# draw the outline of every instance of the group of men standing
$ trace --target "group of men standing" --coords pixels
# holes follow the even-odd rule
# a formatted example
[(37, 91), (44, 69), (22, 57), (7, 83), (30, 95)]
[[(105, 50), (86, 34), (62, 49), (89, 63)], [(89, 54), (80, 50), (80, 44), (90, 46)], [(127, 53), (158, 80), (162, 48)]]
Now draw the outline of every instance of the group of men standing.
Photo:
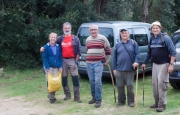
[[(145, 65), (150, 58), (152, 58), (153, 67), (152, 72), (152, 82), (155, 104), (150, 107), (152, 108), (156, 108), (156, 111), (161, 112), (165, 110), (167, 102), (166, 101), (166, 95), (168, 84), (168, 73), (173, 72), (173, 65), (175, 58), (176, 53), (175, 48), (172, 42), (168, 36), (161, 33), (162, 25), (157, 21), (152, 23), (151, 27), (152, 35), (152, 40), (149, 51), (148, 50), (147, 55), (142, 65), (142, 69), (145, 70)], [(115, 76), (118, 93), (118, 101), (117, 106), (123, 106), (126, 102), (125, 85), (127, 88), (127, 102), (129, 107), (134, 107), (134, 90), (133, 92), (135, 69), (140, 65), (140, 53), (138, 43), (134, 40), (130, 39), (130, 34), (127, 28), (125, 28), (120, 30), (120, 41), (114, 46), (113, 65), (113, 72)], [(102, 78), (103, 66), (107, 66), (110, 59), (111, 53), (111, 48), (108, 39), (104, 36), (98, 33), (99, 27), (93, 24), (89, 27), (90, 35), (86, 40), (86, 44), (87, 54), (86, 59), (87, 67), (87, 71), (90, 83), (92, 99), (87, 103), (92, 104), (96, 104), (94, 105), (97, 109), (101, 106), (102, 98)], [(71, 99), (71, 94), (70, 89), (68, 85), (68, 70), (72, 77), (73, 86), (74, 94), (74, 100), (81, 104), (82, 100), (80, 98), (80, 85), (78, 75), (78, 69), (77, 64), (78, 60), (81, 55), (81, 45), (79, 40), (77, 36), (73, 35), (71, 32), (71, 25), (68, 21), (63, 24), (63, 29), (64, 35), (57, 37), (56, 43), (61, 47), (62, 59), (62, 83), (65, 96), (64, 100)], [(163, 35), (165, 39), (165, 48), (161, 40), (161, 36)], [(41, 51), (44, 51), (45, 49), (41, 47)], [(56, 98), (52, 96), (52, 99)]]

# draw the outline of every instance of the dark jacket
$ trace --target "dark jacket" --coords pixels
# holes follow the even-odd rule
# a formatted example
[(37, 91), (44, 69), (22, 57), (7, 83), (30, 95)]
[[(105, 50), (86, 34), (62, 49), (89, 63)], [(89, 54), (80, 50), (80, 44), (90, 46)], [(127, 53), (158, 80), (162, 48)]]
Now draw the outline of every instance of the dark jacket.
[(144, 64), (146, 64), (151, 57), (151, 61), (154, 63), (159, 64), (169, 63), (170, 61), (169, 55), (174, 56), (175, 58), (176, 52), (176, 51), (173, 43), (170, 37), (166, 35), (164, 35), (164, 40), (165, 44), (162, 43), (161, 37), (163, 33), (159, 33), (159, 34), (156, 39), (153, 34), (152, 37), (152, 42), (150, 43), (151, 45), (150, 44), (150, 49), (147, 53), (146, 57), (143, 63)]
[(43, 64), (44, 65), (46, 70), (49, 70), (49, 67), (56, 68), (62, 68), (62, 56), (61, 49), (58, 44), (54, 44), (56, 45), (56, 55), (54, 55), (52, 50), (49, 44), (48, 42), (44, 47), (45, 49), (43, 53), (42, 52)]
[[(76, 58), (76, 57), (78, 53), (81, 57), (81, 45), (78, 37), (73, 35), (72, 41), (73, 43), (74, 56), (75, 55), (74, 57)], [(61, 46), (61, 51), (62, 49), (61, 44), (64, 38), (64, 35), (60, 36), (58, 36), (57, 41), (56, 43), (59, 44), (60, 48)]]

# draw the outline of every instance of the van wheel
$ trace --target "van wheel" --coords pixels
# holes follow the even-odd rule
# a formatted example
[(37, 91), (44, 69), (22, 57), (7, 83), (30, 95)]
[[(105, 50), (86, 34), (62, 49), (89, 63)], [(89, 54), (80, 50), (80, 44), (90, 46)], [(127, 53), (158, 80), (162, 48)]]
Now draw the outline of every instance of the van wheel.
[(88, 75), (84, 74), (79, 74), (79, 76), (83, 79), (88, 79)]
[(170, 82), (170, 85), (175, 89), (180, 89), (180, 84), (178, 83)]

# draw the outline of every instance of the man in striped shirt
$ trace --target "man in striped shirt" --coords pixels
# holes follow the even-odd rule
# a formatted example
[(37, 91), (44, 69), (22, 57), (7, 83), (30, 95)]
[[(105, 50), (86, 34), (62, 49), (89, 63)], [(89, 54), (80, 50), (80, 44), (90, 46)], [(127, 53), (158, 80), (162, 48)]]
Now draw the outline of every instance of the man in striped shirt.
[(110, 45), (108, 39), (104, 36), (100, 34), (98, 34), (98, 26), (96, 25), (91, 25), (89, 28), (91, 36), (89, 36), (86, 40), (87, 55), (86, 57), (87, 67), (87, 71), (91, 87), (92, 100), (89, 101), (89, 104), (94, 104), (95, 102), (95, 107), (97, 108), (101, 106), (102, 96), (102, 79), (103, 65), (107, 65), (110, 59), (111, 51)]

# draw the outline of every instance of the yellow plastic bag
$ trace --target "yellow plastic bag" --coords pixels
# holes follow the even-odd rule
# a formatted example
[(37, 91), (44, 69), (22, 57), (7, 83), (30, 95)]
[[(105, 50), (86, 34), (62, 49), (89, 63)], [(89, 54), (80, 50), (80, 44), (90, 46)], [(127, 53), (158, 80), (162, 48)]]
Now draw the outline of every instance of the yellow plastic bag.
[(53, 76), (49, 74), (51, 73), (48, 72), (48, 92), (54, 92), (59, 91), (62, 85), (61, 82), (62, 78), (61, 80), (61, 74), (59, 71), (58, 74)]

